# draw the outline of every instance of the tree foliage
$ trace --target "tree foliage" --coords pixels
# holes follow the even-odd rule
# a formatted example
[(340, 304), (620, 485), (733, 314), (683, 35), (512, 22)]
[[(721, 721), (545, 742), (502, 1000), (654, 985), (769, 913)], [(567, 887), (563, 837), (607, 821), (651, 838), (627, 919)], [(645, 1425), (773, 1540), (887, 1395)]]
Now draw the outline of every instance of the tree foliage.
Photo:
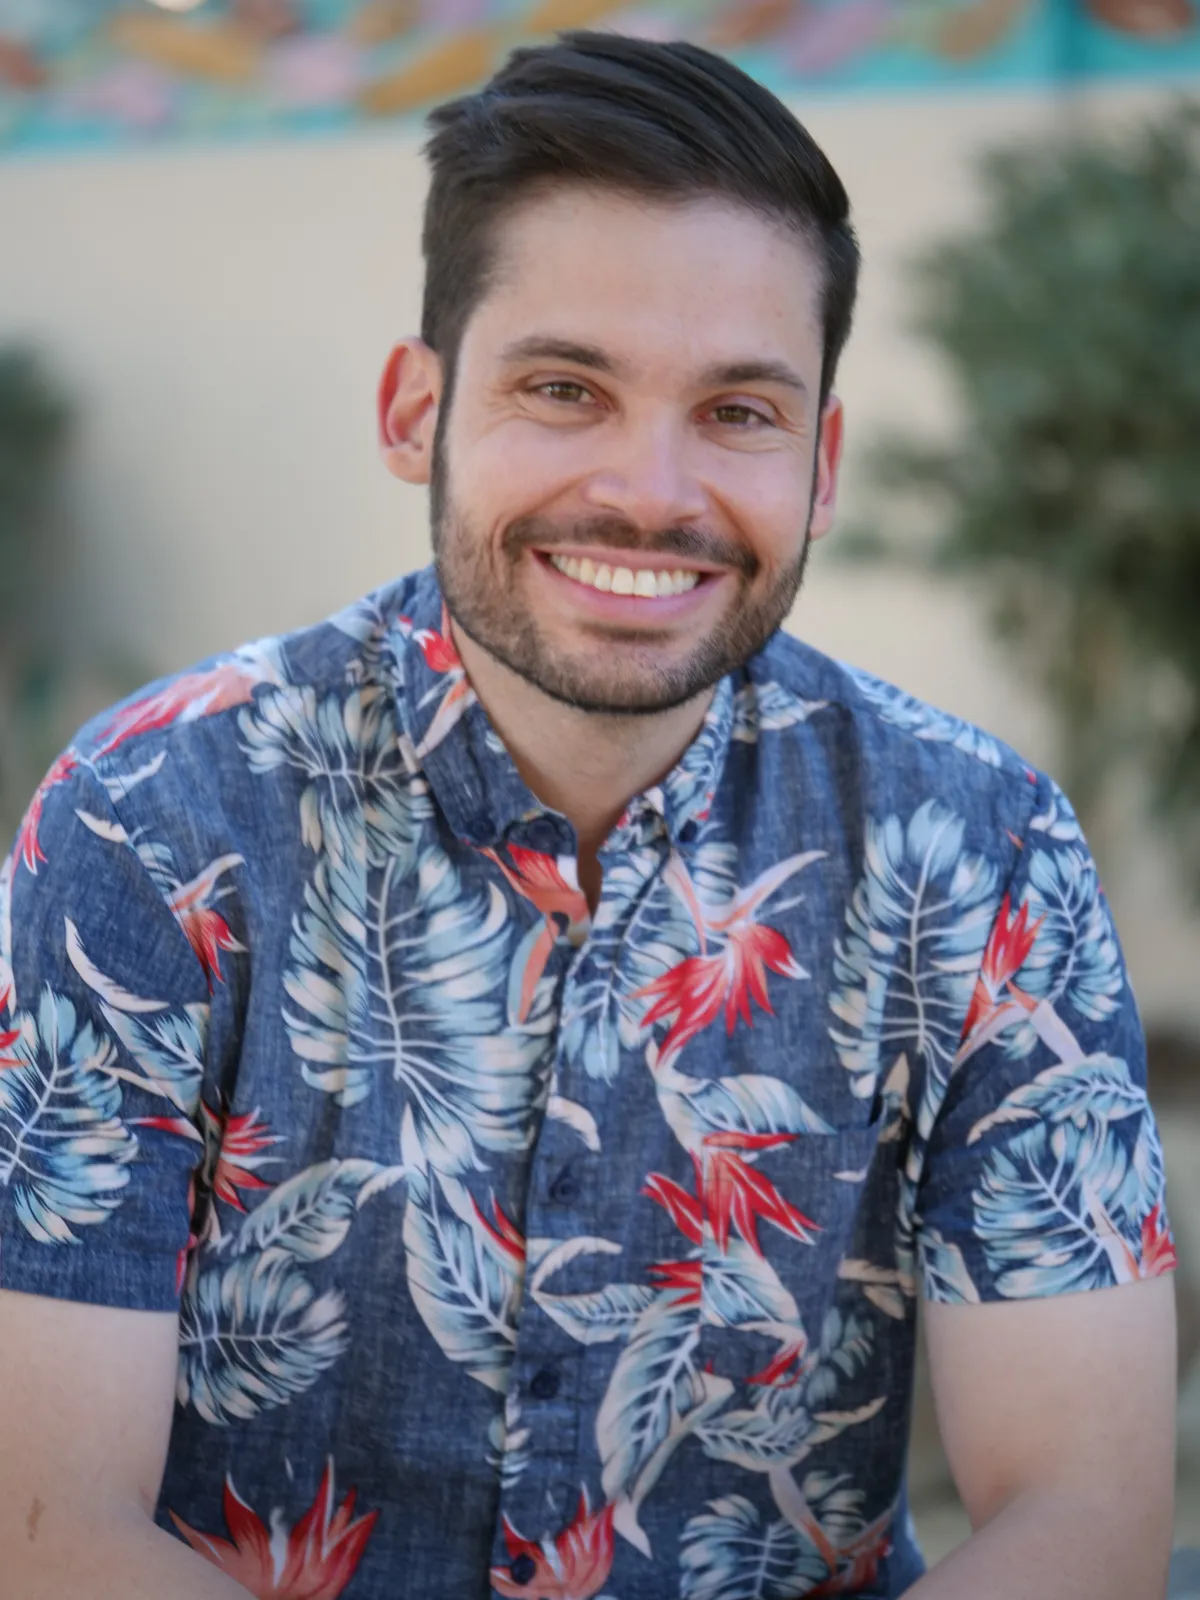
[[(1168, 821), (1192, 888), (1200, 895), (1200, 105), (1182, 102), (1123, 137), (1069, 139), (996, 151), (981, 166), (986, 212), (976, 232), (938, 244), (915, 264), (916, 328), (946, 364), (956, 386), (958, 426), (952, 438), (934, 443), (899, 432), (878, 442), (871, 473), (882, 511), (880, 548), (892, 556), (979, 578), (996, 625), (1046, 692), (1060, 725), (1064, 780), (1085, 812), (1096, 813), (1114, 771), (1133, 758), (1145, 776), (1153, 808)], [(917, 547), (896, 537), (905, 506), (932, 520), (930, 539)]]
[(66, 436), (68, 409), (33, 355), (25, 349), (0, 350), (0, 665), (0, 829), (5, 835), (4, 846), (46, 755), (41, 730), (46, 681), (50, 670), (44, 618), (44, 593), (47, 584), (46, 517), (49, 495)]

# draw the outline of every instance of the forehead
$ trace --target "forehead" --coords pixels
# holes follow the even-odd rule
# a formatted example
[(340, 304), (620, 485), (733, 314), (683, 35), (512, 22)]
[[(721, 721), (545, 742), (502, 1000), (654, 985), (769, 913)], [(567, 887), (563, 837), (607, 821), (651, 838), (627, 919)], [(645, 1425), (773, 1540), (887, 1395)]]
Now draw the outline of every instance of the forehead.
[(486, 293), (467, 326), (465, 340), (483, 355), (529, 332), (592, 344), (648, 367), (658, 360), (707, 367), (715, 362), (784, 357), (808, 367), (821, 359), (821, 273), (814, 251), (793, 229), (734, 203), (706, 198), (673, 202), (584, 187), (566, 187), (529, 199), (504, 217), (497, 230), (493, 274)]

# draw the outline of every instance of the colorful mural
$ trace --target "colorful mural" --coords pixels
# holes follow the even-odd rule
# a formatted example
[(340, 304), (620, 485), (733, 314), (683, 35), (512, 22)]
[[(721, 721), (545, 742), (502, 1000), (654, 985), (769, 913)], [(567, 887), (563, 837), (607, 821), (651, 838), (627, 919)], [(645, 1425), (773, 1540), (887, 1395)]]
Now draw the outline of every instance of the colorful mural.
[(512, 46), (574, 26), (602, 26), (653, 37), (684, 37), (725, 51), (778, 91), (924, 88), (960, 84), (1025, 82), (1090, 74), (1200, 74), (1200, 0), (641, 0), (261, 0), (0, 0), (0, 152), (173, 138), (320, 132), (375, 119), (405, 117), (482, 81)]

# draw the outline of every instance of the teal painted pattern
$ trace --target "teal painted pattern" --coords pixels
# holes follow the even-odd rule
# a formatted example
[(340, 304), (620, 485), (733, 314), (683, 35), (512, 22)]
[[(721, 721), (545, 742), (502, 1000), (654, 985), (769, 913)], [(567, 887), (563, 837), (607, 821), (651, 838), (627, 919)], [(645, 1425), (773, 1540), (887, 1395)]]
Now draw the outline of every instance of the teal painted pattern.
[(642, 0), (243, 0), (5, 0), (0, 7), (0, 153), (177, 140), (316, 134), (418, 117), (429, 103), (477, 86), (512, 48), (572, 26), (602, 26), (653, 38), (685, 38), (725, 52), (782, 95), (887, 92), (1052, 83), (1092, 76), (1194, 80), (1200, 76), (1199, 0)]

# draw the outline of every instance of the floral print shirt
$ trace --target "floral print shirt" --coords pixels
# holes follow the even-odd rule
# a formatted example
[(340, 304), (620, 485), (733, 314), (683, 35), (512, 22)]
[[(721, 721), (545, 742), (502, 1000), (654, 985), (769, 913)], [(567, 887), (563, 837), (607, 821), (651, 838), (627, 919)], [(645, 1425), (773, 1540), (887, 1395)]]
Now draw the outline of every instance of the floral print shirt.
[(1145, 1097), (1143, 1040), (1109, 913), (1072, 811), (1055, 785), (987, 735), (781, 634), (718, 688), (699, 735), (663, 783), (632, 800), (602, 850), (603, 890), (594, 916), (577, 887), (573, 829), (527, 790), (474, 695), (452, 643), (434, 572), (426, 569), (305, 632), (259, 643), (157, 685), (88, 726), (39, 787), (0, 882), (0, 1287), (179, 1316), (178, 1400), (157, 1519), (257, 1596), (288, 1600), (502, 1597), (536, 1600), (737, 1600), (900, 1595), (922, 1571), (903, 1487), (916, 1298), (971, 1303), (1092, 1290), (1172, 1266), (1159, 1143)]

